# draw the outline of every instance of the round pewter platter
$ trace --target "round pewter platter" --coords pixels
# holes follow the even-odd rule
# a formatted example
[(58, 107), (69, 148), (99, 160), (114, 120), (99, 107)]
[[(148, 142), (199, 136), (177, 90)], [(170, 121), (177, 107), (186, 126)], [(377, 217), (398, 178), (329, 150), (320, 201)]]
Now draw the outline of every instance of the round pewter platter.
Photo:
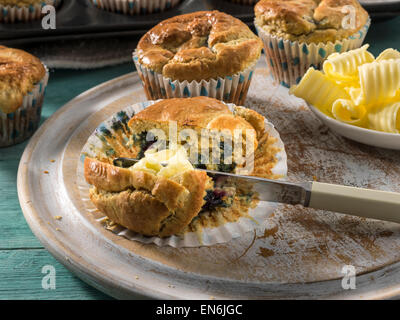
[[(82, 148), (92, 131), (103, 121), (122, 108), (146, 99), (137, 73), (131, 73), (100, 85), (78, 96), (59, 110), (43, 124), (28, 144), (20, 163), (18, 175), (18, 194), (24, 215), (33, 232), (53, 255), (78, 277), (102, 291), (117, 298), (216, 299), (371, 299), (394, 298), (400, 295), (400, 225), (352, 217), (334, 213), (281, 205), (268, 220), (265, 228), (226, 243), (207, 247), (191, 248), (158, 247), (154, 244), (144, 244), (121, 237), (105, 229), (96, 219), (96, 213), (87, 212), (77, 185), (77, 167)], [(278, 130), (285, 145), (288, 161), (288, 181), (313, 180), (400, 192), (400, 153), (358, 144), (332, 133), (307, 107), (304, 101), (289, 96), (286, 88), (273, 86), (266, 69), (258, 68), (255, 73), (246, 104), (264, 115)], [(343, 266), (353, 265), (357, 273), (355, 290), (342, 289)]]

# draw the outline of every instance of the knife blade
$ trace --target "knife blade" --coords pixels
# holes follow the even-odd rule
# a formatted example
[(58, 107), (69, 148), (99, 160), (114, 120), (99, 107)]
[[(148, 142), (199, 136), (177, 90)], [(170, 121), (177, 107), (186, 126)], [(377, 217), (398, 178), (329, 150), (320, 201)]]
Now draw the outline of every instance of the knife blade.
[[(308, 207), (311, 193), (311, 182), (291, 183), (278, 180), (273, 180), (251, 176), (247, 176), (223, 172), (204, 169), (197, 169), (195, 170), (204, 171), (213, 176), (217, 177), (226, 177), (230, 179), (230, 181), (238, 183), (245, 183), (253, 187), (253, 191), (257, 192), (259, 200), (289, 204), (294, 205), (300, 204)], [(129, 158), (116, 158), (113, 162), (115, 166), (123, 167), (125, 168), (133, 165), (140, 160), (137, 159)]]
[[(292, 205), (300, 205), (311, 208), (337, 212), (355, 216), (393, 222), (400, 223), (400, 193), (368, 189), (317, 182), (316, 181), (310, 182), (292, 183), (279, 180), (273, 180), (250, 176), (246, 176), (204, 169), (195, 169), (207, 172), (208, 174), (216, 176), (224, 176), (234, 182), (241, 183), (241, 182), (249, 184), (253, 186), (253, 190), (257, 192), (260, 200), (287, 204)], [(128, 158), (116, 158), (113, 162), (115, 166), (124, 167), (130, 167), (140, 160), (136, 159)]]

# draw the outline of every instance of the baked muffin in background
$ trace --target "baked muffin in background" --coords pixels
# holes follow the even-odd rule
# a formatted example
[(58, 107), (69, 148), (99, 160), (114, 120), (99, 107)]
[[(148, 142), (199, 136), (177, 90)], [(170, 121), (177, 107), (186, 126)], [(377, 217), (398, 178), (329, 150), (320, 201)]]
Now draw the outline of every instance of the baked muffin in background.
[(10, 146), (24, 141), (32, 135), (39, 125), (43, 100), (48, 78), (48, 72), (46, 68), (39, 59), (22, 50), (9, 48), (0, 45), (0, 147)]
[(0, 23), (5, 23), (26, 22), (40, 19), (43, 15), (41, 11), (42, 7), (46, 5), (52, 5), (57, 8), (63, 0), (0, 0)]
[(361, 47), (369, 27), (370, 21), (368, 14), (356, 0), (261, 0), (255, 6), (255, 26), (259, 35), (263, 41), (268, 65), (275, 82), (288, 87), (298, 83), (309, 67), (320, 68), (322, 63), (331, 53), (347, 51)]
[(246, 24), (228, 14), (217, 11), (200, 11), (171, 18), (161, 22), (146, 33), (141, 39), (133, 55), (135, 65), (143, 83), (148, 99), (153, 100), (162, 98), (207, 96), (241, 105), (244, 103), (251, 80), (253, 71), (262, 51), (262, 42), (250, 29)]
[(106, 10), (112, 12), (125, 14), (130, 15), (138, 15), (145, 14), (158, 13), (169, 9), (175, 6), (181, 2), (181, 0), (90, 0), (92, 4), (100, 9)]

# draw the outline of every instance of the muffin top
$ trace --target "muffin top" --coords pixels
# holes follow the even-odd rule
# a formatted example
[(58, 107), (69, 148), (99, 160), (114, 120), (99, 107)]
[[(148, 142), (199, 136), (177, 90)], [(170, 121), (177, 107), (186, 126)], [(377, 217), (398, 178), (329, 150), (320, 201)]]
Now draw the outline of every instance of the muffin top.
[[(148, 120), (158, 122), (163, 122), (176, 121), (179, 126), (194, 127), (221, 130), (226, 129), (233, 132), (236, 129), (247, 130), (254, 130), (260, 127), (264, 128), (264, 118), (256, 112), (249, 110), (247, 114), (251, 119), (250, 124), (240, 112), (233, 114), (226, 104), (216, 99), (208, 97), (201, 96), (190, 98), (179, 98), (165, 99), (150, 106), (145, 109), (131, 118), (129, 125), (138, 120)], [(239, 106), (234, 109), (241, 110)], [(192, 110), (196, 110), (195, 114)]]
[(262, 48), (262, 41), (250, 30), (248, 26), (239, 20), (227, 14), (217, 11), (201, 11), (170, 18), (160, 23), (150, 30), (141, 38), (136, 51), (140, 63), (151, 70), (161, 74), (165, 77), (175, 80), (184, 81), (198, 81), (233, 75), (244, 70), (253, 64), (259, 59)]
[(267, 32), (278, 37), (293, 41), (297, 41), (309, 43), (326, 42), (340, 40), (348, 37), (360, 30), (368, 21), (368, 14), (362, 7), (357, 0), (261, 0), (255, 5), (256, 24)]
[(4, 46), (0, 46), (0, 111), (7, 113), (11, 113), (17, 110), (23, 103), (23, 98), (45, 75), (46, 71), (43, 65), (39, 59), (24, 51), (17, 49), (8, 48)]
[(32, 5), (36, 4), (40, 4), (44, 2), (43, 0), (0, 0), (0, 4), (3, 5), (17, 6), (20, 7)]

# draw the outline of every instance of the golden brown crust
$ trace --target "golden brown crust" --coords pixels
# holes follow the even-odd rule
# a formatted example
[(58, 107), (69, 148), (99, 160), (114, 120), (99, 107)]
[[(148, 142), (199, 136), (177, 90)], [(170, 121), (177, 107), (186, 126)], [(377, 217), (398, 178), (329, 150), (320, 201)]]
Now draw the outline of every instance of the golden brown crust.
[(174, 215), (170, 216), (164, 223), (164, 225), (160, 233), (161, 238), (162, 237), (181, 233), (184, 228), (188, 226), (193, 219), (198, 215), (204, 203), (204, 199), (206, 192), (206, 187), (209, 183), (210, 179), (205, 172), (195, 170), (183, 172), (185, 173), (180, 176), (179, 183), (187, 189), (189, 193), (187, 200), (184, 204), (182, 210), (176, 210)]
[(17, 110), (23, 103), (23, 98), (45, 75), (45, 68), (39, 59), (22, 50), (9, 48), (0, 45), (0, 111), (7, 113), (11, 113)]
[[(84, 161), (84, 170), (85, 178), (88, 183), (106, 191), (115, 192), (125, 190), (132, 186), (132, 171), (124, 168), (116, 167), (110, 164), (105, 163), (97, 160), (86, 157)], [(146, 184), (154, 183), (152, 178), (151, 182), (147, 182)]]
[(217, 11), (200, 11), (171, 18), (163, 21), (146, 33), (141, 39), (137, 47), (137, 53), (140, 64), (173, 80), (201, 81), (235, 74), (244, 70), (255, 63), (259, 59), (262, 48), (262, 41), (241, 21), (227, 14)]
[(86, 157), (84, 164), (84, 172), (86, 181), (95, 187), (90, 192), (91, 200), (99, 210), (105, 214), (113, 221), (131, 230), (150, 236), (156, 235), (163, 237), (178, 233), (185, 228), (200, 211), (204, 201), (206, 185), (208, 178), (205, 172), (191, 170), (171, 179), (168, 179), (140, 171), (134, 171), (118, 167)]
[(180, 98), (166, 99), (156, 103), (148, 107), (136, 115), (129, 121), (128, 125), (132, 126), (135, 122), (140, 120), (145, 121), (152, 121), (160, 123), (171, 121), (176, 121), (179, 126), (191, 126), (195, 127), (206, 128), (209, 122), (219, 116), (225, 114), (231, 114), (231, 112), (227, 106), (227, 105), (216, 99), (205, 97), (196, 97), (194, 98)]
[(257, 112), (253, 110), (240, 106), (235, 106), (234, 110), (234, 114), (242, 118), (246, 121), (253, 127), (257, 134), (258, 139), (264, 132), (265, 130), (265, 120), (263, 116)]
[(256, 112), (243, 107), (235, 107), (233, 114), (229, 109), (226, 104), (216, 99), (207, 97), (196, 97), (192, 98), (181, 98), (165, 99), (150, 106), (137, 114), (128, 123), (133, 133), (138, 133), (156, 128), (163, 130), (167, 136), (169, 132), (169, 122), (174, 121), (177, 123), (178, 135), (180, 130), (188, 128), (193, 129), (200, 133), (203, 129), (220, 131), (227, 130), (234, 134), (235, 130), (241, 130), (243, 138), (243, 150), (245, 150), (246, 138), (248, 134), (253, 143), (254, 149), (258, 147), (257, 137), (263, 133), (264, 123), (264, 118)]
[(149, 194), (143, 191), (130, 189), (117, 193), (111, 193), (92, 188), (90, 191), (90, 198), (99, 211), (105, 214), (112, 221), (133, 231), (149, 236), (158, 235), (163, 220), (170, 216), (170, 213), (164, 204), (157, 200)]
[[(312, 43), (324, 42), (340, 40), (348, 37), (360, 30), (367, 22), (368, 18), (368, 14), (362, 7), (357, 0), (261, 0), (255, 5), (256, 24), (268, 33), (293, 41)], [(353, 6), (355, 15), (355, 23), (354, 27), (343, 27), (342, 23), (349, 12), (345, 6)]]
[[(229, 109), (227, 105), (217, 99), (206, 97), (195, 97), (193, 98), (181, 98), (165, 99), (150, 106), (134, 116), (128, 123), (129, 127), (134, 127), (137, 123), (141, 124), (146, 121), (154, 123), (167, 123), (170, 121), (176, 121), (178, 126), (205, 129), (214, 129), (221, 130), (226, 129), (232, 131), (236, 129), (251, 130), (259, 130), (260, 122), (261, 119), (263, 125), (263, 117), (254, 111), (244, 108), (240, 108), (236, 107), (240, 112), (233, 114)], [(248, 113), (248, 120), (252, 119), (257, 128), (253, 127), (252, 123), (246, 121), (245, 117)], [(257, 117), (257, 121), (254, 120)]]
[(134, 171), (127, 169), (118, 167), (93, 159), (87, 157), (85, 158), (84, 167), (85, 179), (89, 184), (93, 185), (102, 190), (110, 192), (119, 192), (130, 188), (147, 190), (149, 192), (158, 200), (164, 203), (169, 210), (176, 210), (179, 206), (182, 199), (187, 196), (187, 190), (182, 186), (174, 181), (145, 172), (141, 171)]

